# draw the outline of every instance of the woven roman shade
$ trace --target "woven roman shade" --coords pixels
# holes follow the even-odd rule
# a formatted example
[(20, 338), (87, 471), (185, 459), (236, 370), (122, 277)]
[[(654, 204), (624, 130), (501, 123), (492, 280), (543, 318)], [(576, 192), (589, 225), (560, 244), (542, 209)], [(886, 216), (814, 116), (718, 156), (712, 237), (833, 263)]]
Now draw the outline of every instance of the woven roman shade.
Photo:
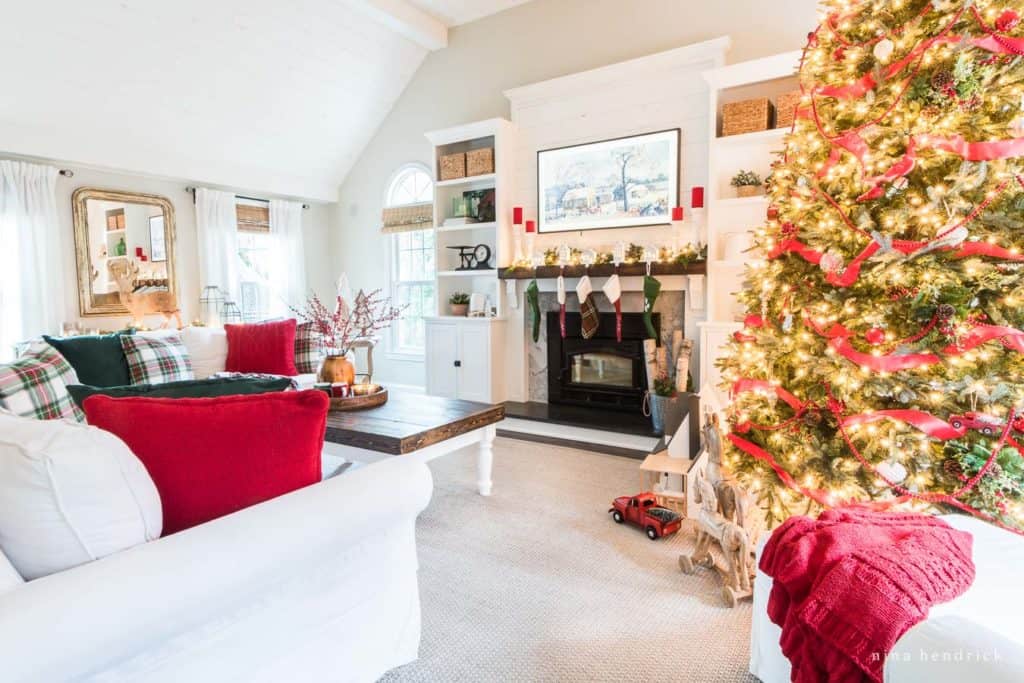
[(265, 233), (270, 231), (269, 216), (269, 209), (268, 205), (259, 205), (238, 203), (236, 206), (237, 224), (238, 231), (251, 232), (258, 232)]
[(402, 206), (385, 208), (382, 215), (383, 223), (382, 232), (386, 234), (412, 231), (430, 228), (433, 224), (433, 203), (422, 203)]

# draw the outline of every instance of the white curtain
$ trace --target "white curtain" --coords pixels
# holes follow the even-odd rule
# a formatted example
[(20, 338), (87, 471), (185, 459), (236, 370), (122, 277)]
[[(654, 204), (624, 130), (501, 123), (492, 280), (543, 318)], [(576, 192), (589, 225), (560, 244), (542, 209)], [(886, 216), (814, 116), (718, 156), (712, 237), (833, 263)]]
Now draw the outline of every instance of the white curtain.
[(207, 286), (218, 286), (227, 298), (238, 303), (239, 250), (238, 246), (236, 202), (235, 194), (206, 188), (197, 188), (195, 195), (199, 265), (200, 293)]
[(271, 199), (269, 203), (269, 220), (274, 254), (269, 275), (273, 294), (271, 307), (273, 315), (288, 315), (291, 307), (301, 308), (306, 298), (305, 254), (302, 231), (303, 208), (301, 203), (287, 200)]
[(65, 247), (68, 242), (58, 223), (56, 196), (57, 168), (11, 160), (0, 160), (0, 359), (12, 357), (15, 344), (41, 334), (59, 333), (66, 314), (64, 265)]

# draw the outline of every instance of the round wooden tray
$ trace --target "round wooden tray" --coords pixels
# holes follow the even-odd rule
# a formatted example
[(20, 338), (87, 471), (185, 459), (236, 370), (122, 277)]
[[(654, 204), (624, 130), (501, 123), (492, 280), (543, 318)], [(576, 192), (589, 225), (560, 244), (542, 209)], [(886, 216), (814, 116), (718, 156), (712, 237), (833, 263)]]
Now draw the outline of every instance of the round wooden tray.
[(334, 397), (330, 398), (330, 411), (352, 411), (368, 409), (382, 405), (388, 401), (388, 392), (385, 388), (381, 387), (379, 391), (373, 394), (363, 395), (357, 395), (346, 397), (336, 398)]

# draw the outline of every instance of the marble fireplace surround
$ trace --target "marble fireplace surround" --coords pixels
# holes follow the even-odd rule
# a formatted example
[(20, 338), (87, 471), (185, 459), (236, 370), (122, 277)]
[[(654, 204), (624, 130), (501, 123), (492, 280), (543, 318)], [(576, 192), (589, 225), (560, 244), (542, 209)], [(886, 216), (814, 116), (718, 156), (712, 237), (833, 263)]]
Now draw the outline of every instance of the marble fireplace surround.
[[(546, 313), (559, 310), (556, 295), (554, 291), (541, 291), (539, 299), (541, 314), (540, 336), (538, 342), (533, 342), (529, 325), (525, 326), (528, 374), (528, 401), (548, 402), (548, 346), (545, 320)], [(664, 288), (655, 303), (654, 311), (661, 314), (661, 343), (670, 347), (673, 330), (683, 330), (684, 314), (684, 290), (666, 290)], [(622, 313), (643, 313), (643, 297), (640, 291), (622, 291)], [(615, 309), (600, 290), (596, 279), (593, 297), (599, 311), (613, 313)], [(579, 312), (579, 302), (567, 281), (566, 311)], [(661, 278), (663, 282), (668, 278)]]

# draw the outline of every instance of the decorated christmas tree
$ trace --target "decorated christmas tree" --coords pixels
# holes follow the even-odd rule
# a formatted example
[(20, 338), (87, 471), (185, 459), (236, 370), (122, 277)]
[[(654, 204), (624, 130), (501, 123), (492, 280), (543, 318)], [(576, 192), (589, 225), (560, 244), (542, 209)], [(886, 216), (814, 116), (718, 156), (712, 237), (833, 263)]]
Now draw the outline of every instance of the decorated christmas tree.
[(1024, 525), (1024, 297), (1024, 30), (1021, 0), (825, 0), (823, 24), (810, 35), (800, 69), (802, 97), (794, 127), (768, 181), (770, 204), (766, 225), (755, 232), (762, 262), (749, 268), (742, 298), (748, 315), (720, 363), (730, 396), (727, 465), (760, 499), (772, 520), (846, 502), (871, 501), (877, 506), (966, 511), (1019, 531)]

